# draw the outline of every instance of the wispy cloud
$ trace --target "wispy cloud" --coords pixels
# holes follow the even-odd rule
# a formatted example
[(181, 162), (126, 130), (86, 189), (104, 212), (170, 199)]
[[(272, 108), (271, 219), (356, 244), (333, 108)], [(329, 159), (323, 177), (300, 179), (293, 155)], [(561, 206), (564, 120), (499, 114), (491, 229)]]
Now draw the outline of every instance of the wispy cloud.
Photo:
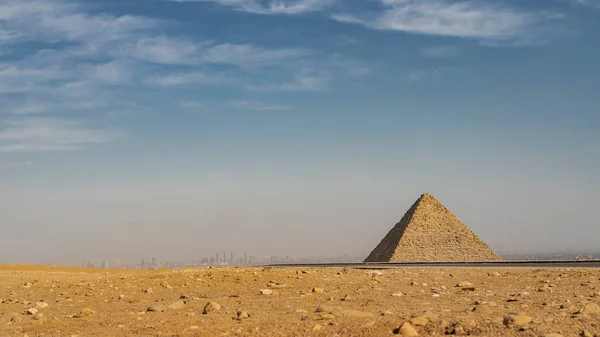
[(238, 101), (234, 101), (230, 102), (230, 105), (236, 108), (247, 110), (260, 111), (265, 111), (286, 110), (290, 110), (294, 108), (287, 105), (267, 104), (262, 102), (245, 100), (240, 100)]
[(236, 10), (258, 14), (271, 15), (284, 14), (288, 15), (305, 13), (319, 11), (331, 6), (336, 0), (171, 0), (178, 2), (211, 2), (230, 7)]
[(182, 72), (152, 76), (146, 79), (145, 83), (149, 85), (153, 85), (165, 87), (172, 87), (190, 85), (194, 84), (215, 85), (230, 84), (236, 81), (235, 80), (223, 75), (213, 74), (207, 74), (195, 71), (197, 72), (186, 73)]
[(442, 0), (380, 0), (384, 9), (380, 12), (364, 14), (335, 14), (332, 18), (340, 22), (358, 24), (374, 29), (403, 31), (408, 33), (499, 40), (509, 40), (531, 35), (536, 24), (554, 16), (548, 14), (530, 13), (524, 12), (498, 4), (472, 0), (459, 2)]
[(149, 19), (130, 15), (116, 16), (106, 14), (96, 15), (89, 15), (80, 11), (80, 7), (74, 4), (60, 1), (24, 0), (4, 0), (0, 5), (0, 20), (7, 31), (15, 32), (23, 39), (40, 40), (38, 39), (51, 40), (85, 41), (104, 42), (120, 39), (134, 32), (144, 30), (155, 26), (155, 22)]
[(570, 1), (574, 4), (578, 5), (591, 6), (600, 8), (600, 0), (568, 0)]
[(316, 72), (307, 70), (303, 70), (295, 74), (292, 80), (288, 81), (277, 82), (271, 80), (268, 84), (258, 83), (247, 84), (246, 87), (251, 90), (264, 91), (322, 91), (328, 88), (332, 76), (326, 72)]
[(70, 120), (60, 119), (25, 119), (9, 122), (5, 122), (6, 127), (0, 130), (0, 152), (48, 152), (81, 150), (92, 144), (108, 143), (117, 139), (118, 135), (115, 133), (97, 129), (87, 128), (79, 122)]
[(248, 66), (259, 66), (272, 64), (309, 55), (310, 51), (297, 49), (266, 49), (247, 44), (241, 45), (230, 44), (228, 43), (210, 47), (202, 56), (202, 60), (206, 62), (217, 63), (232, 64), (245, 67)]

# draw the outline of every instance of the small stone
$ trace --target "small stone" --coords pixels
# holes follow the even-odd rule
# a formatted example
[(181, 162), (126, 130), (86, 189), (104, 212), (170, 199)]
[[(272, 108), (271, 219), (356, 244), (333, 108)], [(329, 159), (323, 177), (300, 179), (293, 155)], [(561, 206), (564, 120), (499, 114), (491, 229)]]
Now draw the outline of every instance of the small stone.
[(274, 292), (270, 289), (261, 289), (260, 292), (262, 295), (272, 295), (273, 293)]
[(163, 312), (167, 310), (167, 308), (165, 305), (159, 304), (153, 304), (155, 305), (150, 305), (147, 309), (148, 312)]
[(247, 312), (243, 311), (238, 311), (237, 313), (237, 317), (238, 319), (242, 319), (249, 318), (250, 316)]
[(414, 317), (410, 321), (410, 323), (415, 326), (424, 326), (428, 324), (429, 323), (429, 319), (423, 315), (422, 315)]
[(529, 324), (532, 320), (532, 318), (526, 315), (522, 314), (512, 314), (505, 316), (505, 317), (503, 321), (504, 325), (519, 325), (517, 326)]
[(36, 302), (36, 308), (41, 309), (46, 308), (48, 307), (48, 303), (44, 302)]
[(24, 312), (28, 315), (36, 315), (38, 313), (38, 309), (34, 308), (31, 308), (25, 311), (27, 312)]
[(316, 287), (312, 289), (312, 292), (315, 293), (322, 293), (325, 291), (323, 290), (325, 289)]
[(544, 335), (544, 337), (565, 337), (561, 334), (555, 333), (552, 333)]
[(463, 288), (471, 287), (474, 285), (470, 282), (466, 281), (463, 281), (459, 282), (456, 286), (456, 287)]
[(220, 311), (221, 310), (221, 306), (218, 303), (214, 302), (210, 302), (206, 304), (203, 310), (203, 314), (207, 314), (210, 312), (216, 311)]
[(583, 308), (582, 308), (576, 313), (580, 314), (591, 315), (595, 315), (600, 314), (600, 306), (594, 303), (586, 303)]
[(174, 309), (172, 310), (183, 309), (185, 306), (185, 302), (181, 300), (180, 300), (173, 303), (168, 306), (168, 309)]
[(315, 331), (320, 331), (322, 329), (322, 325), (318, 324), (314, 326), (313, 326), (312, 330)]
[(378, 270), (373, 270), (375, 271), (371, 271), (369, 274), (372, 276), (382, 276), (383, 274), (384, 273)]
[(93, 310), (89, 308), (83, 308), (80, 313), (77, 314), (72, 316), (74, 318), (81, 318), (88, 317), (92, 316), (96, 314), (96, 311)]
[(586, 330), (583, 330), (580, 335), (582, 337), (594, 337), (594, 335), (590, 332)]
[(143, 292), (146, 293), (153, 293), (153, 289), (151, 287), (143, 289)]
[(23, 319), (21, 316), (14, 316), (12, 317), (11, 317), (10, 321), (14, 323), (21, 323)]
[(126, 326), (122, 324), (118, 324), (117, 327), (118, 328), (122, 329), (126, 327)]
[(451, 331), (452, 334), (455, 335), (466, 335), (466, 332), (464, 328), (460, 325), (455, 325)]
[(402, 324), (402, 325), (398, 330), (399, 334), (403, 336), (401, 337), (415, 337), (419, 335), (415, 328), (409, 323), (406, 322)]

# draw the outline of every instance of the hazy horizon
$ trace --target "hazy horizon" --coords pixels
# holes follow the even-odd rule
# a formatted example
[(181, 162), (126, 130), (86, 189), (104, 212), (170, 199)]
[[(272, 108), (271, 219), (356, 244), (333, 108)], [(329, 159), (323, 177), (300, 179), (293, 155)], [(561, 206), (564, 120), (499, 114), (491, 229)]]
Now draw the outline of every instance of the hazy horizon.
[(431, 193), (497, 252), (599, 250), (600, 224), (597, 217), (600, 157), (600, 2), (592, 0), (515, 1), (467, 0), (326, 0), (167, 0), (145, 1), (7, 0), (0, 2), (0, 263), (62, 263), (92, 260), (138, 260), (155, 256), (165, 260), (195, 259), (221, 253), (292, 256), (359, 254), (371, 251), (422, 193)]

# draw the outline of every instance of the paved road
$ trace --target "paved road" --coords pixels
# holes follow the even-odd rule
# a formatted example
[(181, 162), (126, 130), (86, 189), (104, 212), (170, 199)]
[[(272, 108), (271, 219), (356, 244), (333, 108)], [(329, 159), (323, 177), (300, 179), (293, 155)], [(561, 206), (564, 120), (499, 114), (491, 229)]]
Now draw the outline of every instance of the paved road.
[(445, 262), (421, 263), (328, 263), (306, 264), (275, 264), (267, 265), (267, 267), (301, 267), (308, 268), (331, 267), (344, 267), (351, 268), (374, 269), (399, 268), (404, 267), (449, 267), (486, 268), (490, 267), (499, 268), (512, 268), (516, 267), (523, 268), (600, 268), (600, 260), (583, 260), (575, 261), (571, 260), (565, 261), (508, 261), (486, 262), (461, 262), (457, 263)]

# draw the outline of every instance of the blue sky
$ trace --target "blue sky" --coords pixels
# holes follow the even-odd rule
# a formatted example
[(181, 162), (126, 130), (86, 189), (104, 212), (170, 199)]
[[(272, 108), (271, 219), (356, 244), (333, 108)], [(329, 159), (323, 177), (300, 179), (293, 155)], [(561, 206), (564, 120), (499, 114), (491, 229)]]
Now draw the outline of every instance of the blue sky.
[[(175, 259), (209, 255), (222, 250), (284, 255), (367, 253), (421, 193), (432, 192), (488, 242), (500, 250), (599, 248), (593, 238), (600, 234), (594, 211), (600, 181), (596, 173), (600, 156), (600, 94), (600, 2), (596, 0), (493, 1), (407, 0), (177, 0), (131, 1), (3, 0), (0, 6), (0, 232), (2, 262), (68, 261), (73, 255), (83, 259), (128, 258), (157, 255)], [(21, 244), (35, 244), (37, 251), (14, 253)]]

